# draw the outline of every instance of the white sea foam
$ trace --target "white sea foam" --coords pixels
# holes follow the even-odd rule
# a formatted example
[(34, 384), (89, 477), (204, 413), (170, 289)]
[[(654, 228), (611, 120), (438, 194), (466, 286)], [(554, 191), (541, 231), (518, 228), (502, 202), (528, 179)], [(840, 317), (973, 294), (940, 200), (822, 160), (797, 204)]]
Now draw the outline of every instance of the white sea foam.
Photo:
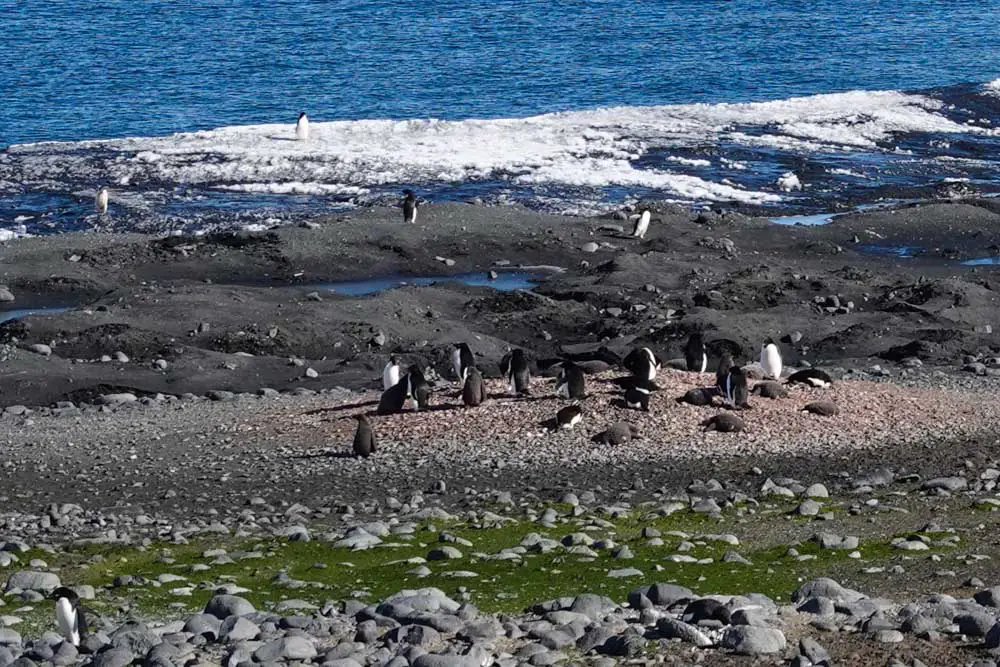
[[(10, 167), (20, 181), (35, 187), (72, 180), (84, 184), (106, 181), (140, 191), (193, 187), (258, 193), (358, 196), (380, 186), (404, 183), (463, 182), (490, 179), (518, 185), (549, 184), (599, 188), (613, 186), (652, 188), (681, 199), (762, 203), (780, 201), (780, 194), (672, 172), (662, 166), (671, 164), (710, 168), (711, 161), (669, 155), (671, 150), (723, 144), (796, 152), (895, 151), (894, 136), (914, 132), (998, 135), (1000, 130), (957, 123), (943, 115), (943, 102), (929, 97), (890, 91), (856, 91), (757, 103), (610, 108), (549, 114), (525, 118), (457, 121), (415, 120), (312, 121), (309, 142), (295, 141), (293, 124), (249, 125), (159, 137), (12, 146), (0, 159), (0, 179)], [(635, 161), (653, 149), (668, 155), (658, 168)], [(745, 169), (747, 163), (723, 160), (729, 169)]]
[(984, 93), (991, 96), (995, 96), (1000, 97), (1000, 78), (999, 78), (984, 84)]

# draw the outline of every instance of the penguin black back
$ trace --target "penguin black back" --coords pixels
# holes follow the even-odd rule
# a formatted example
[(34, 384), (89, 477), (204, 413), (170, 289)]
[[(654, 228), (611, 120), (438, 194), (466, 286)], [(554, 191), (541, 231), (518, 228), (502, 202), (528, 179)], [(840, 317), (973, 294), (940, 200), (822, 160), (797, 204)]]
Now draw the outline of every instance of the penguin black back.
[(526, 354), (523, 349), (514, 349), (506, 354), (500, 362), (501, 373), (510, 387), (511, 393), (521, 396), (530, 394), (530, 369)]
[(814, 387), (826, 387), (831, 385), (833, 381), (830, 375), (820, 369), (812, 368), (809, 368), (795, 372), (786, 379), (786, 384), (792, 384), (799, 383)]
[(396, 414), (402, 412), (409, 394), (409, 376), (406, 376), (394, 385), (382, 393), (378, 406), (375, 414), (382, 415)]
[(635, 348), (623, 360), (622, 365), (631, 373), (638, 378), (645, 380), (653, 380), (661, 366), (660, 360), (656, 356), (649, 347)]
[(575, 404), (561, 408), (557, 413), (555, 420), (557, 427), (564, 429), (572, 429), (575, 425), (581, 421), (583, 412), (580, 406)]
[(355, 455), (366, 458), (377, 451), (377, 444), (375, 435), (371, 424), (367, 417), (361, 414), (354, 416), (358, 423), (353, 443), (353, 450)]
[(626, 407), (645, 411), (649, 410), (650, 395), (652, 390), (652, 382), (639, 378), (635, 378), (635, 381), (626, 386), (624, 396)]
[(584, 371), (572, 361), (565, 361), (563, 364), (557, 383), (557, 394), (566, 398), (579, 399), (585, 398), (586, 394)]
[(724, 351), (721, 355), (719, 365), (716, 371), (716, 379), (717, 385), (725, 395), (725, 382), (730, 370), (734, 366), (732, 356), (728, 351)]
[(416, 365), (411, 365), (406, 376), (407, 392), (406, 396), (413, 400), (415, 404), (415, 409), (420, 410), (429, 407), (430, 388), (421, 369)]
[(707, 369), (707, 350), (701, 333), (696, 332), (691, 334), (684, 348), (684, 354), (686, 366), (688, 371), (697, 372), (705, 372)]
[(742, 368), (738, 366), (732, 366), (727, 374), (722, 388), (724, 400), (736, 409), (744, 409), (749, 407), (748, 400), (748, 388), (746, 375)]
[(485, 386), (482, 375), (477, 368), (474, 367), (469, 370), (465, 380), (462, 392), (463, 403), (467, 406), (471, 407), (478, 406), (486, 400), (487, 396)]
[(409, 223), (416, 223), (417, 200), (412, 190), (406, 189), (404, 192), (404, 197), (402, 205), (403, 211), (404, 222)]

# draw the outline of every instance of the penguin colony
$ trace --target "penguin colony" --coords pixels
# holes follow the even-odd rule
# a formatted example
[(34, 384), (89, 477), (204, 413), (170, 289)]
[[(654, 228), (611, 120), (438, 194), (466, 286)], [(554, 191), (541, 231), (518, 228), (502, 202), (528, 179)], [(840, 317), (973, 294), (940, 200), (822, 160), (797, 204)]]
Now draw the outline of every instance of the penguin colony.
[[(701, 374), (707, 371), (710, 356), (716, 360), (714, 385), (695, 388), (676, 398), (677, 403), (701, 407), (720, 407), (726, 410), (705, 419), (700, 424), (706, 432), (738, 433), (747, 427), (736, 411), (751, 410), (750, 395), (773, 400), (788, 398), (790, 386), (799, 385), (809, 388), (828, 388), (834, 380), (821, 369), (809, 368), (792, 373), (782, 381), (783, 362), (778, 345), (771, 339), (765, 340), (760, 351), (760, 373), (764, 377), (750, 387), (750, 374), (740, 363), (742, 354), (740, 345), (732, 340), (718, 339), (707, 344), (701, 332), (690, 335), (683, 347), (684, 365), (688, 371)], [(431, 386), (419, 365), (411, 365), (403, 374), (398, 356), (392, 354), (383, 370), (383, 392), (375, 415), (401, 414), (408, 406), (414, 411), (430, 409)], [(664, 364), (650, 347), (636, 347), (618, 364), (629, 374), (611, 381), (622, 389), (621, 399), (612, 403), (623, 409), (650, 412), (651, 395), (659, 389), (655, 381)], [(583, 422), (587, 412), (580, 403), (588, 398), (586, 373), (581, 363), (563, 358), (551, 365), (559, 371), (549, 397), (570, 402), (557, 410), (549, 424), (553, 431), (572, 430)], [(489, 397), (483, 373), (477, 366), (475, 353), (466, 342), (454, 343), (450, 354), (451, 370), (459, 390), (453, 396), (461, 399), (463, 406), (473, 408), (483, 405)], [(531, 364), (524, 349), (509, 350), (498, 363), (506, 397), (515, 399), (533, 397), (531, 385)], [(595, 443), (615, 446), (622, 445), (641, 436), (635, 426), (619, 420), (592, 438)], [(375, 437), (371, 422), (360, 414), (353, 449), (358, 457), (367, 457), (375, 452)], [(820, 416), (834, 416), (840, 411), (831, 401), (816, 401), (806, 405), (801, 411)]]

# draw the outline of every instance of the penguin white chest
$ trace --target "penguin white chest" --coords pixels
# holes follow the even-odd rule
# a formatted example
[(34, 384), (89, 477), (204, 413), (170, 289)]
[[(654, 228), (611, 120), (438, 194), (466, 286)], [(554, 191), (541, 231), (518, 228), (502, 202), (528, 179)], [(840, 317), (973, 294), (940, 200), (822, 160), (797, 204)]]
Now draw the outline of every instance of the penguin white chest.
[(309, 120), (304, 116), (297, 121), (295, 131), (297, 140), (304, 141), (309, 138)]
[(464, 377), (462, 372), (461, 353), (460, 349), (455, 349), (452, 353), (452, 357), (453, 369), (456, 376), (459, 380), (464, 381)]
[(98, 214), (103, 215), (107, 213), (109, 197), (108, 190), (105, 188), (101, 188), (95, 198), (95, 208)]
[(649, 211), (644, 211), (637, 221), (632, 235), (640, 239), (644, 238), (649, 226), (651, 215)]
[(702, 355), (701, 362), (700, 372), (705, 373), (707, 369), (707, 354), (703, 353)]
[(396, 385), (400, 379), (400, 370), (398, 365), (390, 363), (384, 368), (383, 375), (383, 380), (384, 390), (387, 390)]
[(765, 376), (780, 379), (782, 368), (782, 361), (780, 353), (776, 345), (772, 344), (768, 344), (762, 348), (760, 363), (765, 375)]
[(64, 638), (75, 646), (79, 646), (80, 640), (79, 631), (77, 621), (77, 613), (67, 598), (61, 596), (56, 603), (55, 610), (57, 625)]

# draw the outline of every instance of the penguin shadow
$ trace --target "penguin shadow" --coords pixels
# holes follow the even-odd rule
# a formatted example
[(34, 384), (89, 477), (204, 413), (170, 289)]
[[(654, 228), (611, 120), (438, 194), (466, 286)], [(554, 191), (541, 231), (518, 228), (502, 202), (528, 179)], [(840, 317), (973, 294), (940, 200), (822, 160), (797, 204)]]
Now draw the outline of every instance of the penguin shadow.
[(292, 142), (296, 142), (299, 140), (292, 137), (272, 135), (267, 138), (273, 141)]
[(370, 406), (377, 405), (379, 401), (375, 400), (358, 403), (355, 403), (338, 406), (318, 408), (306, 411), (302, 414), (306, 415), (315, 415), (342, 412), (348, 410)]
[(360, 458), (350, 451), (329, 451), (331, 452), (315, 453), (305, 453), (293, 455), (290, 458), (294, 460), (306, 460), (329, 459), (347, 459)]

